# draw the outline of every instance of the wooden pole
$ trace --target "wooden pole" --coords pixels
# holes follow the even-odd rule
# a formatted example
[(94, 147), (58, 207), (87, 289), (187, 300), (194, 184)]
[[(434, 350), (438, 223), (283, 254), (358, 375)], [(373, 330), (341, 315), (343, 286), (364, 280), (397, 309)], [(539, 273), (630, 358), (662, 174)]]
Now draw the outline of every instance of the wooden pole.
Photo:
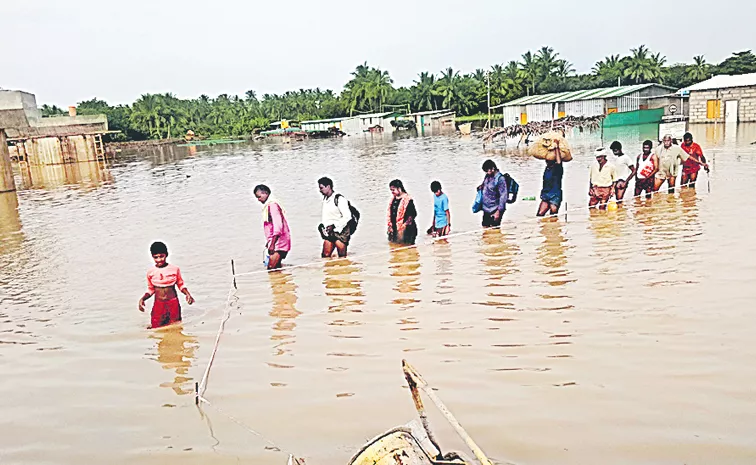
[[(405, 360), (402, 361), (403, 367), (406, 378), (414, 383), (423, 390), (440, 411), (477, 458), (481, 465), (493, 465), (480, 448), (473, 440), (453, 415), (433, 391), (419, 373)], [(418, 398), (413, 391), (413, 399)], [(416, 399), (416, 409), (418, 404)]]
[(14, 175), (13, 174), (10, 156), (7, 144), (6, 135), (4, 129), (0, 129), (0, 192), (11, 192), (16, 190)]
[(408, 383), (416, 409), (419, 415), (423, 427), (430, 441), (434, 446), (438, 452), (439, 459), (443, 455), (442, 451), (435, 438), (431, 430), (418, 389), (418, 384), (408, 371), (409, 366), (406, 361), (403, 361), (403, 368), (405, 373), (405, 377)]
[(237, 286), (235, 275), (235, 268), (234, 261), (235, 260), (231, 259), (231, 264), (233, 279), (233, 283), (234, 289), (238, 289)]

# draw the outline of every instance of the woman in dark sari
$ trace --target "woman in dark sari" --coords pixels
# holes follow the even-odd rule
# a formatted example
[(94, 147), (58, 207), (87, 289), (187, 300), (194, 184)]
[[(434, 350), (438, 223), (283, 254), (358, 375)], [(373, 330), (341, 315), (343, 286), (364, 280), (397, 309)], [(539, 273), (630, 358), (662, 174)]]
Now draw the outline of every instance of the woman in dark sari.
[(388, 240), (395, 243), (408, 244), (414, 244), (418, 232), (416, 222), (416, 218), (417, 214), (413, 199), (407, 193), (401, 181), (397, 179), (390, 182), (390, 189), (392, 194), (392, 198), (388, 208), (387, 223)]

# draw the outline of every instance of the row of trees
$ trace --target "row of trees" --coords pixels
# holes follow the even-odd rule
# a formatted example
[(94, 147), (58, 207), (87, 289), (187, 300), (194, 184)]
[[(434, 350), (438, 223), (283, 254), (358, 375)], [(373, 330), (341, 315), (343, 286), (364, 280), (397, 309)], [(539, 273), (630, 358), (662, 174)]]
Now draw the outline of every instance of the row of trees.
[[(145, 94), (131, 105), (111, 106), (99, 99), (80, 102), (77, 107), (79, 114), (107, 114), (111, 129), (123, 131), (117, 138), (131, 140), (168, 138), (180, 136), (190, 129), (205, 136), (235, 136), (246, 135), (268, 127), (270, 122), (282, 119), (299, 120), (329, 118), (396, 108), (417, 111), (450, 108), (462, 116), (486, 112), (489, 86), (492, 106), (530, 94), (556, 92), (652, 82), (662, 83), (675, 88), (682, 88), (717, 74), (739, 74), (756, 72), (756, 56), (751, 51), (737, 52), (719, 64), (708, 64), (703, 56), (694, 56), (693, 63), (667, 65), (666, 57), (641, 45), (625, 56), (611, 55), (597, 62), (590, 73), (577, 75), (572, 65), (550, 46), (523, 54), (520, 60), (494, 65), (488, 70), (479, 69), (465, 75), (449, 67), (439, 73), (421, 72), (411, 86), (396, 88), (389, 72), (364, 63), (358, 66), (340, 94), (317, 88), (292, 91), (281, 94), (264, 94), (260, 99), (252, 89), (242, 97), (223, 94), (213, 99), (203, 95), (195, 99), (180, 99), (171, 94)], [(44, 105), (42, 109), (44, 115), (63, 113), (61, 109)]]

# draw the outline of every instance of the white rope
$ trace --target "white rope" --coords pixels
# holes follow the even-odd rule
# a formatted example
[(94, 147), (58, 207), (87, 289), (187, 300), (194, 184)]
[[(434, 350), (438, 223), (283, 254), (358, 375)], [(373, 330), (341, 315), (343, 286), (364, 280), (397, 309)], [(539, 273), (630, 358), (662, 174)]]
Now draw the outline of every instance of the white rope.
[(218, 330), (213, 348), (206, 368), (197, 390), (197, 395), (199, 399), (202, 399), (207, 387), (207, 383), (209, 376), (219, 345), (222, 333), (223, 333), (226, 323), (230, 317), (230, 312), (232, 297), (235, 304), (238, 300), (236, 293), (236, 288), (232, 288), (229, 292), (224, 310), (224, 313)]

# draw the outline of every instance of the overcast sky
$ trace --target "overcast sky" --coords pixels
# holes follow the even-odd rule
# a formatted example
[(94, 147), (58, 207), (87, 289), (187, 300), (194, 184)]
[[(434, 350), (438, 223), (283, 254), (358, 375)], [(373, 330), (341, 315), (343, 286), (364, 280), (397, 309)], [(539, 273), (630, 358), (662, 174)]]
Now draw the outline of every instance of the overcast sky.
[(522, 53), (549, 44), (579, 72), (589, 72), (595, 62), (610, 54), (623, 54), (643, 43), (667, 56), (669, 63), (692, 61), (693, 55), (704, 54), (709, 62), (719, 63), (732, 52), (756, 47), (752, 0), (685, 1), (667, 0), (624, 2), (589, 0), (576, 1), (440, 0), (307, 1), (149, 0), (21, 0), (2, 3), (0, 87), (35, 93), (39, 102), (66, 106), (95, 97), (114, 103), (131, 103), (143, 93), (171, 92), (183, 99), (224, 93), (240, 95), (253, 88), (259, 95), (303, 88), (342, 89), (356, 65), (365, 62), (389, 71), (396, 87), (410, 85), (420, 71), (438, 72), (448, 66), (467, 72), (520, 58)]

